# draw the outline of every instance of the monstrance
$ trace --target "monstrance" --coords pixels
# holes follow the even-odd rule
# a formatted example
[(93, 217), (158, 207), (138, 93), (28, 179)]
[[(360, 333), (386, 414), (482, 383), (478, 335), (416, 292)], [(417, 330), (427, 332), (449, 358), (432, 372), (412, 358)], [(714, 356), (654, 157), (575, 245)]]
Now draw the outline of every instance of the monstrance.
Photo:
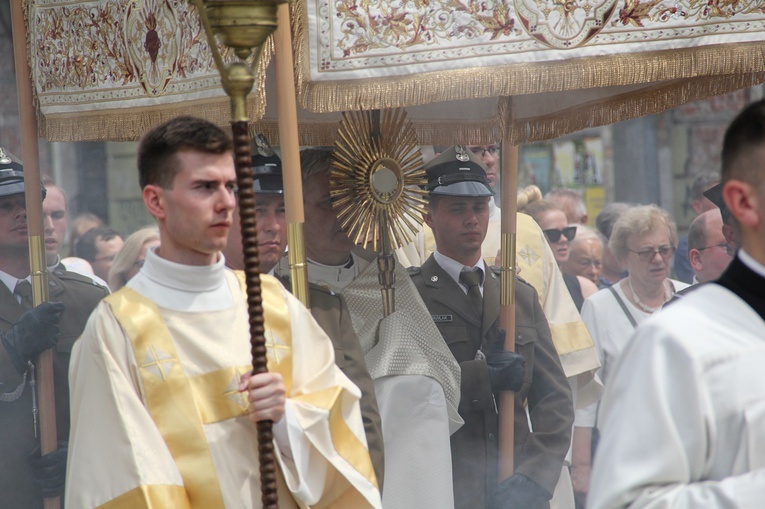
[(427, 182), (420, 155), (415, 132), (402, 109), (394, 110), (345, 112), (339, 126), (330, 181), (331, 194), (335, 211), (342, 226), (354, 243), (368, 245), (378, 254), (379, 281), (381, 285), (384, 317), (390, 315), (395, 310), (395, 261), (394, 250), (410, 242), (422, 221), (427, 192), (422, 188)]

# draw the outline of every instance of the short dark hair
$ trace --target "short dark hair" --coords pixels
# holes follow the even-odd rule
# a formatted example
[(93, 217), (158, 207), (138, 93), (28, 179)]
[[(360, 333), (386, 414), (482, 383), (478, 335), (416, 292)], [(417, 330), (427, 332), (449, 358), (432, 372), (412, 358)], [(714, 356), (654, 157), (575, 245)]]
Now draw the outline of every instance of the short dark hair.
[(688, 250), (693, 249), (699, 249), (706, 246), (706, 237), (705, 232), (707, 216), (704, 214), (700, 214), (690, 224), (688, 232)]
[(179, 169), (175, 156), (177, 152), (185, 150), (196, 151), (211, 154), (222, 154), (232, 151), (233, 146), (229, 134), (219, 127), (206, 120), (189, 116), (179, 116), (157, 126), (145, 133), (140, 142), (138, 150), (137, 164), (139, 173), (139, 184), (142, 190), (146, 185), (155, 185), (165, 188), (171, 188), (175, 176)]
[(300, 155), (301, 175), (304, 183), (310, 178), (317, 174), (329, 174), (331, 170), (334, 159), (334, 149), (331, 147), (314, 147), (301, 150)]
[(334, 161), (334, 147), (314, 147), (305, 149), (300, 152), (300, 158), (301, 174), (304, 193), (304, 198), (306, 193), (311, 192), (311, 188), (308, 184), (311, 178), (316, 175), (329, 175)]
[(695, 201), (703, 198), (703, 193), (709, 188), (719, 183), (720, 179), (718, 175), (710, 172), (705, 172), (698, 175), (693, 181), (691, 187), (691, 199)]
[(91, 263), (95, 262), (98, 252), (96, 245), (98, 240), (109, 241), (116, 237), (120, 237), (119, 233), (108, 227), (95, 227), (84, 233), (77, 241), (75, 247), (75, 256), (82, 258)]
[(761, 180), (759, 166), (752, 158), (754, 151), (761, 147), (765, 147), (765, 98), (749, 105), (736, 116), (727, 129), (724, 136), (722, 151), (722, 181), (725, 182), (731, 179), (740, 179), (755, 185)]
[(607, 204), (596, 217), (596, 226), (599, 232), (604, 236), (606, 240), (610, 239), (614, 225), (621, 215), (633, 205), (623, 202), (612, 202), (614, 203)]

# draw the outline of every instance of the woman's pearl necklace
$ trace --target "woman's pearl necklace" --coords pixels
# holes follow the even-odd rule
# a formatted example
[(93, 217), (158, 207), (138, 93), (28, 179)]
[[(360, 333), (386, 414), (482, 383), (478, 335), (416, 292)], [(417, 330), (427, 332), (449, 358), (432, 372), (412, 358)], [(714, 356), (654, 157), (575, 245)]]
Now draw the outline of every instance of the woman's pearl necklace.
[(656, 307), (650, 307), (645, 304), (640, 300), (631, 283), (631, 277), (628, 277), (627, 280), (628, 285), (633, 297), (635, 305), (640, 309), (645, 312), (651, 314), (659, 310), (671, 297), (671, 292), (665, 280), (663, 283), (665, 291), (665, 296), (664, 300), (662, 304)]

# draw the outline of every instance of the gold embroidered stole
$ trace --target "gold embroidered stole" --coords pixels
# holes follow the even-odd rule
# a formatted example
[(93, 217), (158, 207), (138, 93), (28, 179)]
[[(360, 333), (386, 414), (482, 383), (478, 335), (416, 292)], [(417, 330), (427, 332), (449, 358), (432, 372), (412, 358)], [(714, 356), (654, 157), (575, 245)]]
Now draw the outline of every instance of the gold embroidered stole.
[[(202, 425), (246, 415), (248, 403), (245, 394), (238, 392), (239, 376), (250, 370), (250, 366), (234, 366), (196, 376), (188, 376), (181, 365), (169, 330), (156, 304), (127, 286), (105, 299), (130, 339), (138, 364), (147, 408), (177, 465), (192, 507), (225, 508), (211, 452)], [(292, 380), (291, 339), (289, 315), (276, 280), (263, 284), (263, 310), (268, 329), (266, 334), (269, 353), (268, 370), (281, 373), (289, 392)]]
[[(283, 358), (277, 369), (283, 376), (287, 390), (287, 397), (294, 401), (304, 403), (328, 411), (330, 430), (333, 445), (338, 454), (376, 487), (379, 488), (367, 447), (362, 443), (349, 427), (342, 413), (342, 396), (344, 389), (339, 385), (332, 386), (319, 391), (309, 392), (297, 395), (292, 394), (291, 351), (291, 340), (289, 365), (280, 370), (285, 363)], [(273, 337), (269, 338), (272, 327), (271, 319), (277, 318), (288, 321), (285, 327), (289, 328), (289, 314), (286, 306), (281, 306), (285, 314), (276, 316), (275, 310), (265, 312), (268, 307), (269, 301), (284, 303), (283, 297), (279, 295), (272, 300), (265, 297), (267, 287), (270, 292), (277, 292), (281, 285), (274, 277), (261, 277), (261, 285), (264, 297), (263, 302), (267, 327), (266, 338), (269, 351), (273, 349), (274, 355), (278, 354)], [(235, 271), (244, 292), (245, 290), (245, 274), (241, 271)], [(272, 370), (272, 358), (269, 358), (269, 370)]]

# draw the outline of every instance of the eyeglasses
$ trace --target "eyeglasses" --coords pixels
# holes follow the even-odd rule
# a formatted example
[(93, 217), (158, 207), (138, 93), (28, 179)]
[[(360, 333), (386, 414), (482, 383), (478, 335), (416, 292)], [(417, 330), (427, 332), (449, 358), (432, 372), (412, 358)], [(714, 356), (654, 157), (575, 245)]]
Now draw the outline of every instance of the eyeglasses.
[(562, 229), (549, 229), (543, 230), (543, 232), (551, 243), (555, 243), (559, 242), (562, 235), (569, 241), (573, 240), (576, 234), (577, 226), (569, 226)]
[(675, 248), (671, 246), (663, 246), (657, 249), (649, 249), (638, 251), (627, 249), (631, 252), (637, 254), (641, 261), (646, 262), (650, 262), (654, 259), (657, 252), (662, 258), (666, 260), (672, 256), (675, 250)]
[(727, 242), (723, 242), (718, 244), (696, 248), (696, 250), (701, 251), (703, 251), (711, 248), (718, 247), (728, 249), (729, 245)]
[(497, 154), (499, 149), (495, 144), (486, 148), (480, 147), (471, 147), (470, 149), (473, 153), (475, 155), (482, 158), (487, 152), (492, 156)]

